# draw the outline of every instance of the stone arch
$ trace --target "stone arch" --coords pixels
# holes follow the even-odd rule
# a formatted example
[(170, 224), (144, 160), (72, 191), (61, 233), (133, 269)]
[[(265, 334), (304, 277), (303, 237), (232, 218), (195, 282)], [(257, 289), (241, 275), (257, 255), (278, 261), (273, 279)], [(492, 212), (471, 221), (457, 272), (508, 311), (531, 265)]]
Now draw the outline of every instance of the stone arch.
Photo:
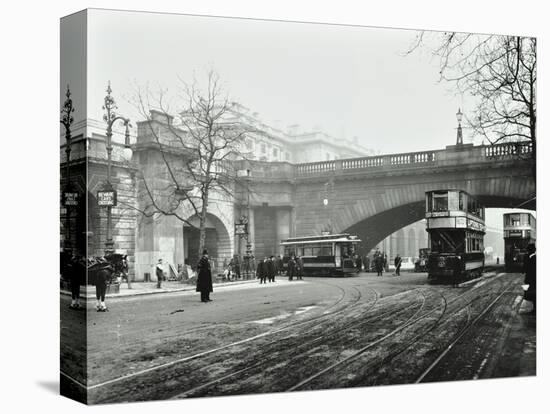
[[(205, 248), (209, 251), (209, 255), (213, 262), (216, 271), (220, 271), (223, 267), (224, 260), (228, 261), (231, 257), (233, 253), (233, 243), (229, 230), (223, 220), (213, 213), (207, 213), (206, 226), (206, 237)], [(199, 241), (199, 219), (198, 215), (193, 215), (188, 220), (194, 227), (187, 225), (183, 225), (184, 245), (184, 254), (190, 265), (193, 266), (198, 261), (200, 252), (198, 251)]]
[[(346, 232), (356, 235), (362, 240), (362, 250), (369, 251), (388, 236), (408, 225), (420, 220), (424, 217), (424, 201), (419, 201), (390, 209), (366, 218), (345, 229)], [(393, 243), (397, 247), (397, 240)], [(394, 250), (392, 245), (389, 250)], [(395, 254), (397, 250), (390, 253)]]
[[(350, 226), (344, 227), (339, 227), (338, 230), (356, 235), (362, 240), (362, 251), (369, 251), (388, 236), (397, 231), (424, 218), (425, 211), (425, 204), (424, 199), (400, 205), (386, 209), (378, 213), (360, 219)], [(472, 192), (486, 208), (494, 207), (499, 208), (511, 208), (520, 204), (526, 200), (521, 198), (498, 196), (479, 194)], [(428, 247), (427, 233), (423, 232), (418, 248)], [(534, 210), (534, 203), (526, 203), (523, 208)], [(349, 220), (350, 216), (343, 212), (341, 216)], [(395, 247), (399, 250), (399, 246)], [(395, 250), (392, 254), (396, 254)], [(397, 245), (398, 241), (394, 242)]]

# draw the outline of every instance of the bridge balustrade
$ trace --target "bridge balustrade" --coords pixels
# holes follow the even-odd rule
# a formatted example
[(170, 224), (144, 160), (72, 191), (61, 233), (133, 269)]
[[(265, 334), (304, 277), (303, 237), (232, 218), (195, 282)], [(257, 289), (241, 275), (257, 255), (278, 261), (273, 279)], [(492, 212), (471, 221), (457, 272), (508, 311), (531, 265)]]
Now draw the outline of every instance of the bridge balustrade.
[(303, 175), (335, 171), (340, 170), (347, 170), (364, 169), (388, 166), (393, 166), (430, 163), (436, 160), (436, 151), (429, 151), (427, 152), (396, 154), (381, 156), (375, 156), (341, 160), (302, 164), (297, 165), (297, 175)]
[(521, 142), (519, 143), (505, 143), (493, 145), (455, 147), (451, 150), (424, 151), (420, 152), (393, 154), (307, 163), (293, 165), (288, 163), (262, 163), (258, 162), (251, 165), (252, 171), (252, 177), (277, 178), (290, 178), (312, 176), (318, 174), (372, 169), (377, 170), (388, 168), (410, 168), (434, 165), (450, 165), (467, 160), (474, 162), (481, 162), (497, 158), (503, 158), (526, 154), (531, 154), (533, 145), (529, 142)]
[(485, 157), (490, 158), (503, 157), (519, 155), (526, 154), (530, 154), (532, 151), (532, 143), (528, 142), (517, 142), (513, 143), (507, 143), (485, 146)]

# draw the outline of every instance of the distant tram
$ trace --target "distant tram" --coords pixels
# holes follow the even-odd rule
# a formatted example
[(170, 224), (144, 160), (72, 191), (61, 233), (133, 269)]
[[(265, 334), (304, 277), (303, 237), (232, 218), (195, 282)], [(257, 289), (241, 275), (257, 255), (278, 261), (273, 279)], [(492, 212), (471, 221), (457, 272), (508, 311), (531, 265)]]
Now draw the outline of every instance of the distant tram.
[(430, 252), (427, 263), (428, 279), (433, 282), (437, 281), (455, 283), (481, 274), (484, 267), (484, 255), (485, 213), (483, 208), (474, 197), (463, 191), (450, 189), (426, 192), (426, 211), (427, 231), (429, 235)]
[(314, 276), (345, 276), (354, 274), (358, 272), (353, 259), (354, 252), (357, 252), (357, 244), (361, 242), (356, 236), (345, 234), (331, 234), (327, 235), (290, 238), (282, 241), (280, 245), (284, 247), (283, 263), (283, 267), (286, 271), (289, 259), (293, 256), (302, 258), (304, 269), (304, 274)]
[(508, 213), (503, 215), (504, 245), (504, 255), (505, 269), (508, 271), (523, 271), (523, 260), (526, 253), (526, 249), (527, 245), (536, 241), (536, 219), (531, 213), (524, 212), (520, 213)]

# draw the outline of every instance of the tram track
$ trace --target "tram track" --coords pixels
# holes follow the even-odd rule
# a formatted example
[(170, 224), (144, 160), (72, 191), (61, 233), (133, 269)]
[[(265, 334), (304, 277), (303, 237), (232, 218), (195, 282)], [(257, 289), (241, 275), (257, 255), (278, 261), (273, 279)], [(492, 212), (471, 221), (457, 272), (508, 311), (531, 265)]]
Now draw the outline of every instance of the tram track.
[[(279, 350), (273, 357), (265, 359), (251, 366), (247, 366), (242, 369), (230, 373), (226, 375), (195, 387), (173, 397), (174, 398), (182, 398), (203, 395), (219, 395), (219, 393), (212, 394), (213, 391), (212, 387), (222, 387), (231, 381), (238, 384), (240, 380), (244, 380), (265, 371), (281, 362), (281, 360), (285, 361), (285, 365), (299, 365), (302, 361), (299, 359), (308, 358), (308, 354), (323, 346), (341, 344), (348, 344), (344, 335), (348, 332), (367, 326), (377, 320), (390, 316), (395, 316), (399, 313), (408, 311), (416, 304), (409, 304), (390, 309), (378, 314), (369, 315), (366, 319), (364, 319), (375, 305), (371, 304), (368, 309), (364, 309), (362, 313), (353, 318), (353, 320), (330, 331), (323, 329), (321, 333), (312, 338), (306, 339), (308, 332), (299, 332), (300, 341), (299, 345), (291, 344), (292, 347), (282, 351)], [(419, 306), (413, 309), (414, 311), (413, 317), (424, 308), (426, 301), (426, 296), (421, 292), (422, 299)], [(284, 345), (280, 344), (280, 348), (286, 349)], [(407, 292), (418, 291), (418, 288)], [(251, 392), (249, 387), (246, 392)], [(288, 358), (284, 354), (289, 354)]]
[(487, 314), (504, 295), (510, 292), (509, 289), (513, 284), (515, 282), (511, 281), (488, 305), (486, 305), (474, 320), (469, 319), (462, 329), (459, 331), (455, 337), (443, 350), (427, 368), (416, 378), (415, 383), (421, 383), (441, 362), (463, 337), (468, 333), (469, 333), (476, 323), (486, 316)]
[[(346, 367), (361, 357), (368, 351), (381, 344), (385, 341), (393, 337), (405, 329), (423, 320), (435, 312), (439, 308), (436, 308), (412, 320), (409, 320), (402, 324), (386, 335), (381, 338), (369, 343), (359, 350), (345, 358), (330, 365), (285, 390), (286, 391), (292, 391), (304, 389), (319, 389), (327, 387), (313, 382), (320, 379), (330, 372), (334, 376), (333, 372), (337, 370), (344, 371)], [(375, 366), (389, 362), (409, 348), (438, 326), (439, 326), (444, 317), (449, 306), (455, 303), (473, 291), (469, 290), (448, 301), (442, 294), (443, 302), (443, 310), (437, 319), (425, 330), (416, 335), (397, 350), (392, 352), (381, 360), (375, 361), (369, 361), (365, 364), (360, 364), (362, 372), (367, 372)], [(474, 302), (481, 298), (476, 297), (458, 309), (463, 309), (469, 306)], [(510, 282), (504, 290), (501, 295), (505, 293), (509, 286), (514, 282)], [(366, 384), (357, 384), (361, 386)], [(336, 386), (343, 386), (341, 384)], [(471, 323), (468, 327), (472, 326)]]
[[(306, 360), (301, 360), (309, 348), (314, 352), (314, 348), (346, 345), (347, 339), (345, 332), (353, 330), (359, 331), (363, 327), (378, 321), (383, 324), (400, 318), (399, 312), (411, 312), (403, 323), (385, 335), (373, 338), (353, 356), (325, 368), (290, 387), (278, 389), (271, 386), (272, 391), (288, 391), (302, 389), (308, 389), (307, 385), (338, 367), (344, 367), (387, 340), (440, 310), (437, 318), (400, 348), (393, 351), (383, 362), (391, 361), (424, 337), (441, 323), (448, 307), (478, 288), (473, 287), (447, 301), (444, 295), (438, 292), (441, 303), (436, 306), (430, 303), (426, 312), (422, 313), (426, 308), (427, 297), (434, 289), (417, 288), (398, 293), (384, 298), (392, 298), (422, 290), (423, 301), (414, 300), (414, 312), (410, 303), (401, 308), (394, 306), (390, 309), (376, 309), (380, 303), (380, 293), (369, 287), (369, 301), (360, 302), (365, 295), (356, 287), (348, 287), (347, 294), (344, 289), (338, 299), (323, 309), (323, 313), (308, 319), (288, 324), (262, 334), (240, 340), (181, 359), (156, 366), (86, 387), (89, 391), (99, 391), (99, 401), (124, 401), (124, 395), (118, 395), (116, 384), (132, 378), (145, 377), (132, 386), (132, 390), (141, 393), (139, 399), (151, 399), (152, 395), (141, 394), (147, 383), (165, 380), (170, 385), (159, 398), (183, 398), (204, 395), (225, 395), (255, 392), (265, 392), (265, 389), (255, 390), (253, 380), (265, 370), (278, 369), (288, 370), (294, 363), (297, 367)], [(333, 317), (345, 312), (351, 319), (344, 324)], [(189, 387), (184, 392), (178, 391), (186, 382), (193, 381), (197, 385)], [(232, 356), (239, 364), (223, 360)], [(469, 313), (468, 306), (479, 297), (462, 306)], [(252, 348), (243, 349), (240, 345), (255, 344)], [(322, 324), (325, 317), (329, 320), (329, 326)], [(235, 347), (237, 354), (232, 354), (231, 347)], [(278, 334), (289, 332), (289, 335), (282, 337)], [(368, 367), (375, 366), (377, 362), (369, 363)], [(273, 338), (268, 342), (261, 342), (268, 338)], [(496, 276), (491, 282), (501, 279)], [(181, 379), (186, 377), (185, 381), (180, 385)], [(308, 324), (316, 324), (308, 329)], [(306, 341), (303, 336), (311, 336)], [(259, 357), (264, 360), (254, 362)], [(218, 375), (213, 380), (211, 375)], [(120, 390), (127, 390), (123, 385)], [(301, 326), (307, 329), (300, 331)], [(453, 292), (454, 288), (446, 291)], [(205, 373), (200, 374), (197, 369)], [(155, 373), (152, 377), (147, 375)]]
[[(100, 388), (133, 378), (176, 365), (213, 355), (213, 354), (266, 337), (276, 335), (294, 328), (312, 323), (331, 316), (337, 314), (344, 312), (359, 302), (362, 297), (361, 291), (355, 287), (351, 287), (351, 290), (355, 292), (355, 296), (350, 301), (350, 302), (338, 307), (346, 297), (347, 293), (342, 287), (324, 282), (320, 283), (331, 286), (339, 289), (342, 293), (337, 300), (325, 308), (322, 314), (297, 322), (290, 323), (278, 328), (255, 335), (214, 348), (203, 351), (189, 356), (165, 363), (120, 376), (98, 383), (85, 386), (80, 382), (71, 377), (69, 374), (62, 371), (62, 375), (70, 379), (79, 386), (91, 391)], [(374, 302), (378, 300), (379, 295), (377, 291), (372, 290), (375, 297)], [(273, 343), (281, 341), (280, 339), (272, 341)], [(335, 311), (330, 311), (335, 308)]]

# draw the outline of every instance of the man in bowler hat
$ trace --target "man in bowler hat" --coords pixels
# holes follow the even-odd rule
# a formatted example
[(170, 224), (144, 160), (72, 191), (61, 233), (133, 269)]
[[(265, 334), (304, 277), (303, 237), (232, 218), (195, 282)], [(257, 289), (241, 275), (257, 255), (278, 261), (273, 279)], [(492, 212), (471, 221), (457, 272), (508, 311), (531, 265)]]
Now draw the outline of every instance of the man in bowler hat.
[(201, 293), (201, 302), (205, 303), (211, 301), (209, 294), (213, 291), (212, 278), (210, 264), (208, 257), (208, 253), (205, 248), (202, 253), (202, 256), (197, 265), (197, 278), (196, 291)]

